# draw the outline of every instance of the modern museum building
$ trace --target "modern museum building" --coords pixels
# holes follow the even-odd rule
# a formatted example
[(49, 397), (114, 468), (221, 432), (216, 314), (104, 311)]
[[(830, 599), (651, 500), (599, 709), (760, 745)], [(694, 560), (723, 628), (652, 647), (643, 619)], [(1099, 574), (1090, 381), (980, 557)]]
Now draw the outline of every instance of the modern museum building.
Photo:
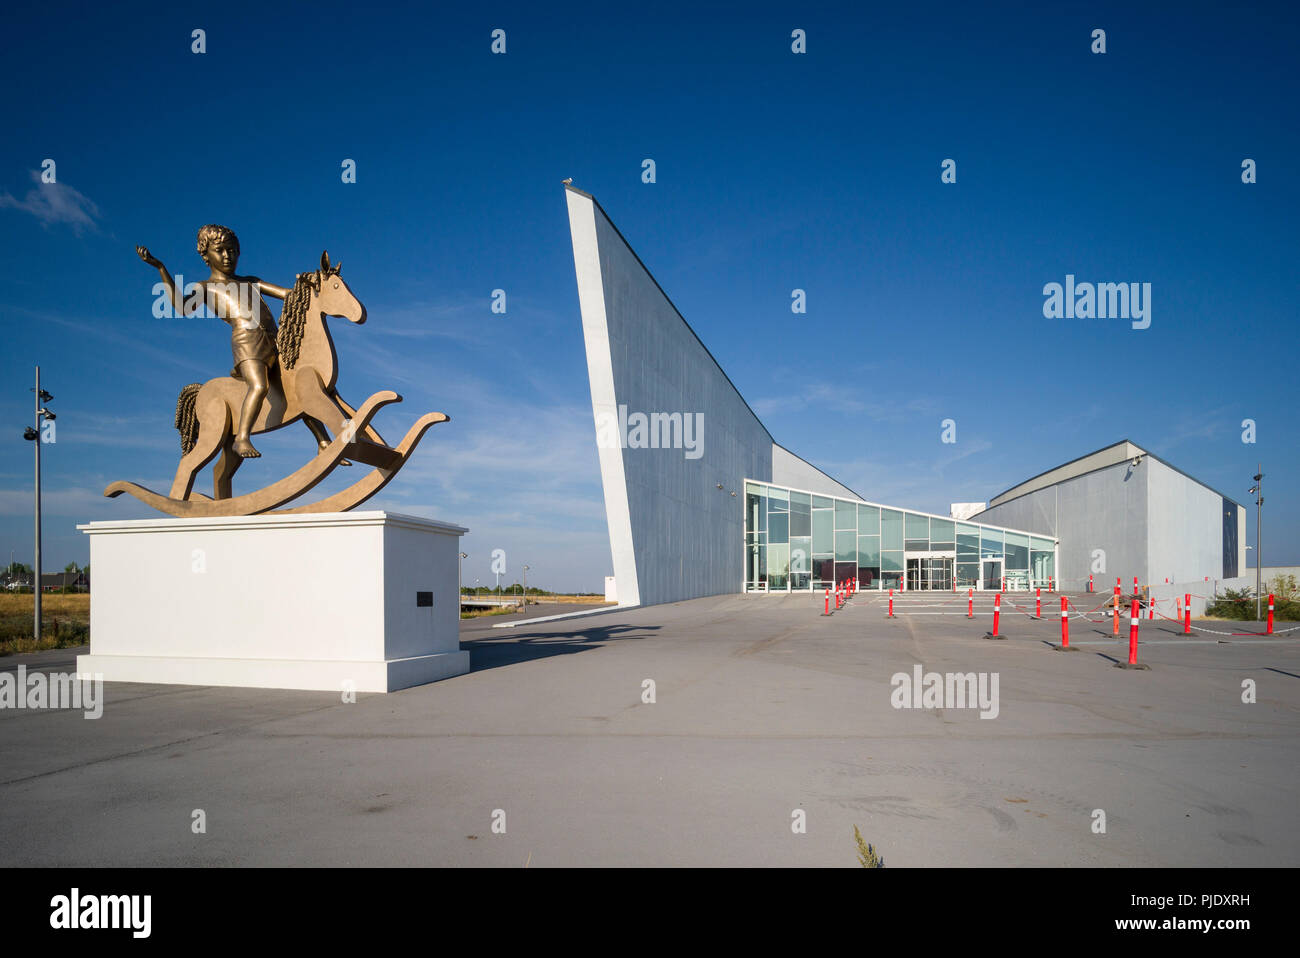
[(619, 605), (647, 605), (736, 592), (817, 591), (855, 577), (860, 587), (911, 590), (1081, 588), (1097, 566), (1152, 582), (1231, 578), (1244, 566), (1245, 510), (1238, 504), (1126, 439), (1025, 481), (990, 500), (942, 516), (870, 501), (778, 444), (594, 198), (580, 189), (565, 187), (605, 506)]

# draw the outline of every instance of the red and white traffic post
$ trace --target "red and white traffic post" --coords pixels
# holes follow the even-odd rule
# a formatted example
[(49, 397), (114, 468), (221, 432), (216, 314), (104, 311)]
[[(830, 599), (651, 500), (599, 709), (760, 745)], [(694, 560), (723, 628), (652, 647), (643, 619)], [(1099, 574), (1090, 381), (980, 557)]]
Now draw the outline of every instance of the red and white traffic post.
[(1000, 607), (1001, 593), (999, 592), (995, 597), (993, 616), (993, 623), (992, 636), (997, 637), (999, 633)]
[(889, 590), (888, 611), (888, 617), (894, 617), (893, 606), (893, 599), (894, 591), (892, 588)]
[(1135, 597), (1132, 601), (1130, 623), (1129, 648), (1129, 665), (1137, 665), (1138, 630), (1139, 626), (1139, 600)]
[(1061, 596), (1061, 622), (1062, 648), (1069, 648), (1068, 607), (1068, 600), (1066, 596)]
[(1041, 619), (1041, 588), (1036, 588), (1036, 608), (1035, 619)]
[(1269, 594), (1268, 599), (1268, 608), (1266, 634), (1273, 635), (1274, 619), (1274, 594)]
[(1191, 634), (1190, 617), (1190, 594), (1186, 594), (1184, 601), (1184, 630), (1183, 634), (1187, 635)]
[(973, 618), (973, 588), (968, 590), (968, 618)]

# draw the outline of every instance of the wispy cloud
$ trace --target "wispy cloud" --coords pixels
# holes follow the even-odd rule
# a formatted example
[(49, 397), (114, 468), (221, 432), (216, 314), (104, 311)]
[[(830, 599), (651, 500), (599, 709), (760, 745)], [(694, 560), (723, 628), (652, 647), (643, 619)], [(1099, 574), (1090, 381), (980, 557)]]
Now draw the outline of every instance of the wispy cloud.
[(27, 191), (25, 197), (19, 200), (7, 191), (0, 193), (0, 209), (14, 209), (31, 214), (46, 228), (66, 224), (78, 235), (87, 230), (97, 231), (100, 212), (95, 203), (75, 188), (59, 182), (45, 183), (41, 181), (41, 170), (32, 170), (29, 174), (36, 187)]
[(920, 397), (902, 400), (881, 397), (863, 398), (863, 393), (853, 387), (830, 384), (815, 384), (808, 386), (792, 387), (790, 395), (762, 398), (749, 402), (756, 415), (765, 416), (816, 409), (824, 409), (835, 412), (859, 414), (876, 423), (913, 423), (918, 415), (935, 415), (941, 411), (941, 406), (932, 399)]

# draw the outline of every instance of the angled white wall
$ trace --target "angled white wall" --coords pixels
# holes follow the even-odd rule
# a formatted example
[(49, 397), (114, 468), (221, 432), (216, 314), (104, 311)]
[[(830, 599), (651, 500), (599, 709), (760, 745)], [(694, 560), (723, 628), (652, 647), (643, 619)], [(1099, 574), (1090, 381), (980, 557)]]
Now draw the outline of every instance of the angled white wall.
[[(571, 186), (566, 192), (598, 449), (618, 598), (622, 605), (653, 604), (740, 591), (743, 584), (744, 478), (774, 481), (829, 494), (855, 494), (776, 444), (717, 363), (594, 199)], [(679, 443), (647, 448), (637, 430), (637, 416), (660, 417), (661, 429), (649, 431), (658, 440), (673, 428), (663, 417), (675, 415), (698, 426), (697, 432), (673, 431)]]

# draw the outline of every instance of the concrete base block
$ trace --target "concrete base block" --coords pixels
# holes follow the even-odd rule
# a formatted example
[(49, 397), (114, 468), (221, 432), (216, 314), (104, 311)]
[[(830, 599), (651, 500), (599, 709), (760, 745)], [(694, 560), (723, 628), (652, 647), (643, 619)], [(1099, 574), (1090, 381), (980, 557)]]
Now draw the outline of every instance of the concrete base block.
[(90, 654), (77, 657), (78, 671), (100, 673), (106, 681), (387, 693), (468, 672), (470, 655), (459, 648), (458, 551), (464, 528), (428, 519), (377, 512), (96, 522), (78, 527), (91, 536), (91, 559), (95, 574), (91, 605)]

